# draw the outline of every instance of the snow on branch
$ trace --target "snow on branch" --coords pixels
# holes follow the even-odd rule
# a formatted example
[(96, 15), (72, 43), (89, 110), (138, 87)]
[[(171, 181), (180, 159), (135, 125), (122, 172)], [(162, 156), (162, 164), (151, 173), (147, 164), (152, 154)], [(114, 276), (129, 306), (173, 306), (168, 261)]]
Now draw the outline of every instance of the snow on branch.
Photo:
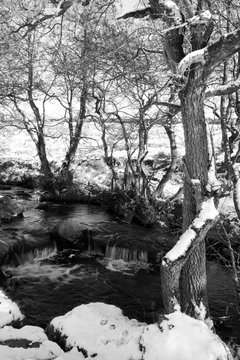
[(214, 204), (214, 198), (212, 197), (202, 203), (202, 207), (200, 212), (186, 231), (182, 234), (180, 238), (173, 248), (165, 255), (162, 261), (161, 275), (162, 281), (166, 286), (163, 291), (163, 300), (166, 311), (170, 313), (176, 310), (180, 303), (179, 286), (179, 281), (182, 268), (186, 262), (190, 254), (195, 248), (204, 238), (208, 231), (214, 224), (217, 220), (219, 214)]
[[(205, 48), (198, 50), (192, 52), (186, 55), (180, 62), (178, 66), (178, 75), (183, 76), (186, 71), (191, 65), (196, 63), (200, 63), (204, 65), (205, 71), (205, 76), (207, 76), (213, 71), (216, 66), (225, 61), (229, 58), (234, 54), (240, 50), (240, 27), (238, 29), (223, 36), (219, 40), (209, 43)], [(211, 19), (211, 14), (206, 11), (202, 17), (203, 22)]]
[(228, 95), (233, 93), (240, 89), (240, 76), (238, 76), (238, 78), (223, 85), (219, 85), (217, 88), (208, 90), (206, 93), (206, 97), (217, 96)]
[(153, 18), (164, 18), (171, 19), (171, 22), (175, 23), (174, 24), (174, 25), (178, 25), (182, 23), (182, 15), (180, 10), (178, 6), (174, 1), (170, 0), (160, 0), (159, 2), (155, 0), (149, 0), (149, 5), (151, 5), (147, 7), (145, 6), (143, 7), (138, 4), (130, 11), (126, 13), (124, 13), (124, 7), (123, 10), (123, 15), (119, 16), (118, 19), (137, 18), (143, 18), (147, 16), (149, 16)]
[(185, 73), (188, 68), (190, 68), (191, 65), (195, 63), (201, 63), (203, 66), (205, 62), (205, 48), (202, 49), (198, 50), (197, 50), (190, 53), (185, 56), (180, 62), (178, 66), (177, 73), (179, 75), (182, 77)]

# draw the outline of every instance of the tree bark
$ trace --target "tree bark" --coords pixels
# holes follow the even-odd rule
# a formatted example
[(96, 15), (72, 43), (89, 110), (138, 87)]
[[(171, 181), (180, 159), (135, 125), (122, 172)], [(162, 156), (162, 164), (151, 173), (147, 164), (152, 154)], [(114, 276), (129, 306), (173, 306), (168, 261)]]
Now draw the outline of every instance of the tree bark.
[(164, 125), (163, 126), (166, 132), (169, 139), (170, 144), (171, 156), (171, 162), (166, 172), (160, 181), (154, 193), (155, 198), (156, 197), (161, 197), (165, 187), (168, 182), (172, 177), (177, 166), (177, 154), (178, 156), (176, 141), (175, 133), (172, 127), (171, 120), (170, 118), (168, 124)]
[(53, 175), (47, 158), (46, 150), (45, 141), (43, 133), (39, 132), (38, 132), (37, 136), (37, 140), (36, 145), (37, 150), (41, 165), (41, 171), (46, 179), (46, 181), (48, 184), (50, 180), (51, 183), (53, 179)]
[(146, 127), (145, 120), (145, 113), (144, 109), (140, 109), (139, 114), (139, 128), (138, 130), (139, 146), (137, 162), (137, 178), (136, 176), (137, 193), (140, 195), (147, 201), (147, 181), (145, 173), (143, 169), (143, 163), (146, 156), (148, 152), (147, 145), (148, 147), (148, 131)]
[[(204, 99), (205, 85), (202, 68), (200, 65), (198, 68), (190, 70), (189, 79), (183, 90), (179, 93), (182, 109), (182, 118), (184, 131), (185, 145), (185, 171), (184, 192), (183, 215), (183, 230), (186, 230), (196, 216), (198, 206), (194, 192), (191, 182), (192, 179), (199, 179), (201, 188), (201, 197), (205, 192), (205, 188), (208, 181), (208, 168), (209, 164), (208, 139), (204, 113)], [(205, 247), (204, 236), (192, 252), (182, 270), (180, 279), (181, 289), (181, 306), (182, 310), (191, 316), (195, 317), (195, 308), (203, 305), (208, 309), (207, 299), (206, 276), (206, 270)]]
[[(203, 266), (198, 269), (184, 286), (186, 287), (191, 295), (186, 299), (181, 298), (183, 289), (180, 285), (180, 274), (185, 266), (191, 274), (192, 270), (192, 261), (196, 260), (201, 262), (201, 257), (203, 253), (205, 255), (204, 239), (206, 234), (216, 221), (218, 217), (216, 209), (214, 215), (208, 219), (203, 206), (203, 208), (197, 220), (206, 215), (205, 221), (200, 221), (200, 227), (195, 220), (191, 225), (182, 235), (173, 249), (168, 252), (163, 259), (161, 273), (162, 284), (166, 285), (162, 288), (162, 292), (165, 310), (168, 313), (176, 311), (177, 307), (181, 307), (187, 314), (190, 314), (198, 319), (202, 308), (206, 311), (207, 298), (205, 299), (206, 278)], [(199, 295), (199, 288), (201, 285), (203, 294), (202, 297), (203, 303), (194, 302), (194, 299), (198, 299)], [(213, 199), (209, 199), (208, 202), (213, 201)], [(176, 246), (179, 249), (176, 251)], [(207, 314), (203, 313), (205, 317)], [(199, 279), (201, 279), (201, 284), (200, 283)], [(199, 250), (201, 247), (201, 253)], [(201, 271), (204, 271), (203, 275)]]

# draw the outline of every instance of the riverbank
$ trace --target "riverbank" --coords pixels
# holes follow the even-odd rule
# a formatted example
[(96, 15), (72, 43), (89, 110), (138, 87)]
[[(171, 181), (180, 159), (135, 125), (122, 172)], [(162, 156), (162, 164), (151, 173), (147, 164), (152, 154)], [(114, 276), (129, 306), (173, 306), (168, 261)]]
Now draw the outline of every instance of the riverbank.
[[(43, 211), (46, 208), (52, 203), (66, 204), (79, 203), (95, 205), (99, 206), (110, 213), (115, 219), (121, 223), (136, 223), (146, 227), (154, 227), (162, 229), (164, 233), (177, 236), (181, 235), (182, 217), (182, 194), (174, 201), (169, 201), (162, 199), (155, 203), (154, 206), (139, 202), (133, 199), (129, 193), (118, 190), (112, 191), (109, 190), (110, 182), (110, 175), (107, 171), (107, 167), (101, 159), (91, 160), (91, 164), (85, 162), (77, 167), (73, 185), (57, 194), (35, 190), (31, 194), (20, 187), (14, 196), (10, 186), (20, 185), (27, 186), (32, 190), (37, 187), (40, 175), (37, 164), (13, 160), (0, 162), (0, 188), (5, 195), (17, 198), (24, 198), (32, 197), (41, 202), (36, 206)], [(229, 250), (229, 239), (233, 249), (237, 264), (240, 263), (240, 248), (238, 242), (240, 227), (231, 196), (220, 199), (220, 203), (218, 207), (220, 212), (220, 219), (213, 229), (210, 230), (207, 237), (207, 256), (209, 260), (217, 260), (224, 264), (232, 266), (231, 248)], [(181, 186), (180, 178), (176, 177), (168, 184), (166, 191), (169, 195), (177, 191)]]
[[(230, 351), (205, 323), (200, 320), (193, 319), (178, 311), (163, 317), (158, 323), (148, 325), (123, 316), (122, 311), (115, 306), (102, 303), (91, 303), (79, 306), (62, 316), (52, 319), (45, 331), (41, 328), (27, 325), (14, 328), (11, 320), (17, 318), (21, 322), (23, 317), (17, 305), (13, 303), (2, 293), (1, 298), (4, 302), (4, 308), (0, 302), (0, 312), (6, 314), (10, 312), (13, 316), (3, 318), (0, 325), (0, 351), (2, 359), (25, 360), (31, 359), (42, 360), (79, 360), (96, 358), (98, 360), (130, 360), (177, 360), (191, 360), (196, 357), (200, 360), (214, 359), (231, 359)], [(238, 347), (235, 346), (236, 355), (233, 359), (238, 359)]]

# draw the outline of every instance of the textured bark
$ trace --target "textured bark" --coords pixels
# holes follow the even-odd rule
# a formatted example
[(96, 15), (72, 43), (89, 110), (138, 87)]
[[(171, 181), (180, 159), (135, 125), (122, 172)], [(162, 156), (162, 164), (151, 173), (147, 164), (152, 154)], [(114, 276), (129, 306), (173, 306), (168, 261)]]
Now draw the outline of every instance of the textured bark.
[(47, 158), (46, 151), (44, 136), (42, 133), (38, 133), (38, 140), (36, 143), (37, 150), (41, 165), (41, 171), (44, 175), (46, 177), (47, 183), (49, 180), (53, 180), (53, 175)]
[(211, 90), (211, 89), (206, 92), (206, 97), (221, 96), (225, 95), (229, 95), (239, 90), (240, 88), (240, 77), (239, 75), (237, 79), (224, 84), (219, 86), (216, 88)]
[(240, 28), (228, 34), (224, 36), (223, 36), (217, 41), (210, 44), (206, 47), (205, 58), (206, 59), (205, 70), (206, 74), (208, 75), (213, 71), (216, 66), (222, 63), (228, 59), (234, 54), (240, 50)]
[[(182, 311), (194, 317), (199, 317), (198, 309), (201, 307), (201, 302), (196, 301), (199, 297), (199, 293), (202, 292), (201, 300), (206, 309), (208, 309), (207, 304), (207, 295), (205, 290), (206, 286), (206, 279), (204, 267), (198, 267), (194, 273), (192, 274), (192, 270), (194, 265), (193, 262), (202, 263), (202, 257), (205, 253), (204, 239), (206, 234), (216, 221), (217, 218), (205, 222), (201, 228), (197, 230), (192, 222), (190, 229), (194, 231), (195, 235), (190, 244), (186, 252), (187, 253), (180, 254), (175, 260), (168, 260), (168, 254), (163, 259), (163, 263), (161, 271), (161, 278), (164, 285), (162, 292), (165, 312), (170, 313), (176, 310), (176, 306), (181, 306)], [(184, 290), (180, 283), (180, 273), (185, 266), (188, 272), (193, 275), (190, 277), (188, 282), (184, 283)], [(186, 292), (186, 288), (190, 296), (185, 299), (182, 295), (182, 291)]]
[(28, 36), (28, 90), (27, 88), (28, 101), (36, 121), (36, 126), (37, 138), (35, 141), (37, 152), (40, 160), (41, 166), (41, 171), (44, 176), (44, 181), (43, 188), (47, 187), (52, 189), (53, 182), (53, 174), (50, 167), (49, 162), (47, 158), (46, 147), (45, 143), (44, 130), (45, 119), (41, 114), (35, 102), (33, 94), (34, 86), (35, 86), (34, 81), (34, 51), (35, 53), (34, 44), (34, 37), (31, 33)]
[(206, 264), (205, 243), (205, 239), (206, 231), (203, 235), (195, 249), (192, 252), (182, 270), (180, 283), (181, 299), (181, 310), (187, 314), (193, 317), (197, 317), (196, 310), (197, 308), (201, 308), (203, 304), (206, 311), (206, 316), (210, 315), (209, 314), (208, 306), (207, 289)]
[(82, 90), (80, 98), (80, 110), (76, 125), (76, 126), (70, 139), (69, 149), (68, 150), (65, 156), (65, 159), (63, 163), (62, 169), (67, 170), (68, 170), (73, 161), (75, 157), (81, 136), (83, 124), (86, 116), (86, 111), (87, 93), (87, 89), (85, 84), (84, 83)]
[(170, 144), (171, 156), (171, 162), (169, 167), (159, 183), (155, 191), (154, 196), (157, 197), (161, 197), (162, 194), (165, 187), (168, 182), (172, 177), (177, 166), (177, 154), (178, 156), (175, 134), (170, 121), (170, 123), (166, 125), (164, 125), (164, 128), (168, 136)]
[[(186, 230), (196, 216), (197, 208), (196, 200), (193, 194), (193, 188), (191, 183), (191, 179), (199, 179), (203, 196), (208, 179), (208, 168), (209, 162), (207, 132), (204, 113), (204, 98), (205, 84), (203, 74), (203, 70), (200, 65), (197, 69), (193, 69), (190, 73), (189, 80), (184, 89), (180, 93), (180, 97), (182, 108), (182, 117), (184, 132), (186, 154), (185, 155), (185, 175), (184, 192), (183, 215), (183, 230)], [(206, 270), (205, 249), (204, 237), (202, 237), (200, 242), (192, 252), (182, 270), (180, 282), (181, 286), (181, 307), (184, 312), (191, 316), (195, 316), (194, 310), (196, 306), (200, 307), (201, 303), (207, 308)]]
[[(222, 138), (222, 147), (224, 151), (224, 161), (228, 176), (229, 177), (230, 172), (230, 168), (231, 158), (229, 142), (227, 130), (228, 126), (227, 127), (230, 113), (231, 115), (231, 102), (228, 96), (224, 95), (222, 95), (220, 101), (220, 118), (221, 122)], [(223, 86), (225, 86), (224, 84), (226, 83), (227, 79), (227, 65), (225, 61), (223, 69)]]
[(240, 176), (238, 168), (237, 168), (233, 165), (231, 165), (231, 177), (233, 185), (233, 200), (236, 212), (237, 212), (238, 218), (239, 220), (240, 218)]

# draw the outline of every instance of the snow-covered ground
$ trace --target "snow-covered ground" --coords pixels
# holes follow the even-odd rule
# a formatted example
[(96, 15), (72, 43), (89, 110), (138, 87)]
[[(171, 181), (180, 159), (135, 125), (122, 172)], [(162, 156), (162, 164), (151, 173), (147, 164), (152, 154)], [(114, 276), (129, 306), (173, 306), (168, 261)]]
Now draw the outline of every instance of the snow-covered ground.
[(66, 340), (66, 348), (74, 350), (78, 349), (87, 358), (94, 358), (97, 360), (165, 360), (216, 360), (231, 359), (230, 353), (226, 346), (215, 333), (214, 334), (204, 322), (189, 317), (179, 311), (166, 316), (160, 324), (147, 325), (124, 317), (120, 309), (114, 306), (101, 303), (90, 303), (92, 304), (78, 306), (63, 316), (58, 317), (53, 320), (51, 324), (57, 332), (63, 335)]
[(17, 321), (21, 321), (23, 318), (23, 316), (17, 304), (11, 301), (1, 289), (0, 291), (0, 328), (13, 322)]
[[(3, 293), (0, 300), (0, 306), (1, 316), (5, 317), (6, 321), (1, 321), (0, 338), (0, 360), (81, 360), (86, 359), (109, 360), (233, 360), (229, 350), (216, 334), (203, 322), (189, 317), (179, 311), (165, 316), (159, 324), (150, 324), (140, 323), (136, 320), (131, 320), (124, 316), (121, 310), (115, 306), (102, 303), (93, 303), (79, 306), (62, 316), (52, 319), (48, 332), (54, 340), (54, 333), (57, 339), (61, 338), (61, 343), (65, 343), (64, 351), (54, 342), (49, 340), (43, 329), (33, 326), (25, 326), (20, 329), (16, 329), (11, 326), (5, 325), (9, 320), (4, 313), (13, 314), (12, 319), (23, 318), (16, 304), (12, 303)], [(240, 359), (240, 353), (234, 359)]]

